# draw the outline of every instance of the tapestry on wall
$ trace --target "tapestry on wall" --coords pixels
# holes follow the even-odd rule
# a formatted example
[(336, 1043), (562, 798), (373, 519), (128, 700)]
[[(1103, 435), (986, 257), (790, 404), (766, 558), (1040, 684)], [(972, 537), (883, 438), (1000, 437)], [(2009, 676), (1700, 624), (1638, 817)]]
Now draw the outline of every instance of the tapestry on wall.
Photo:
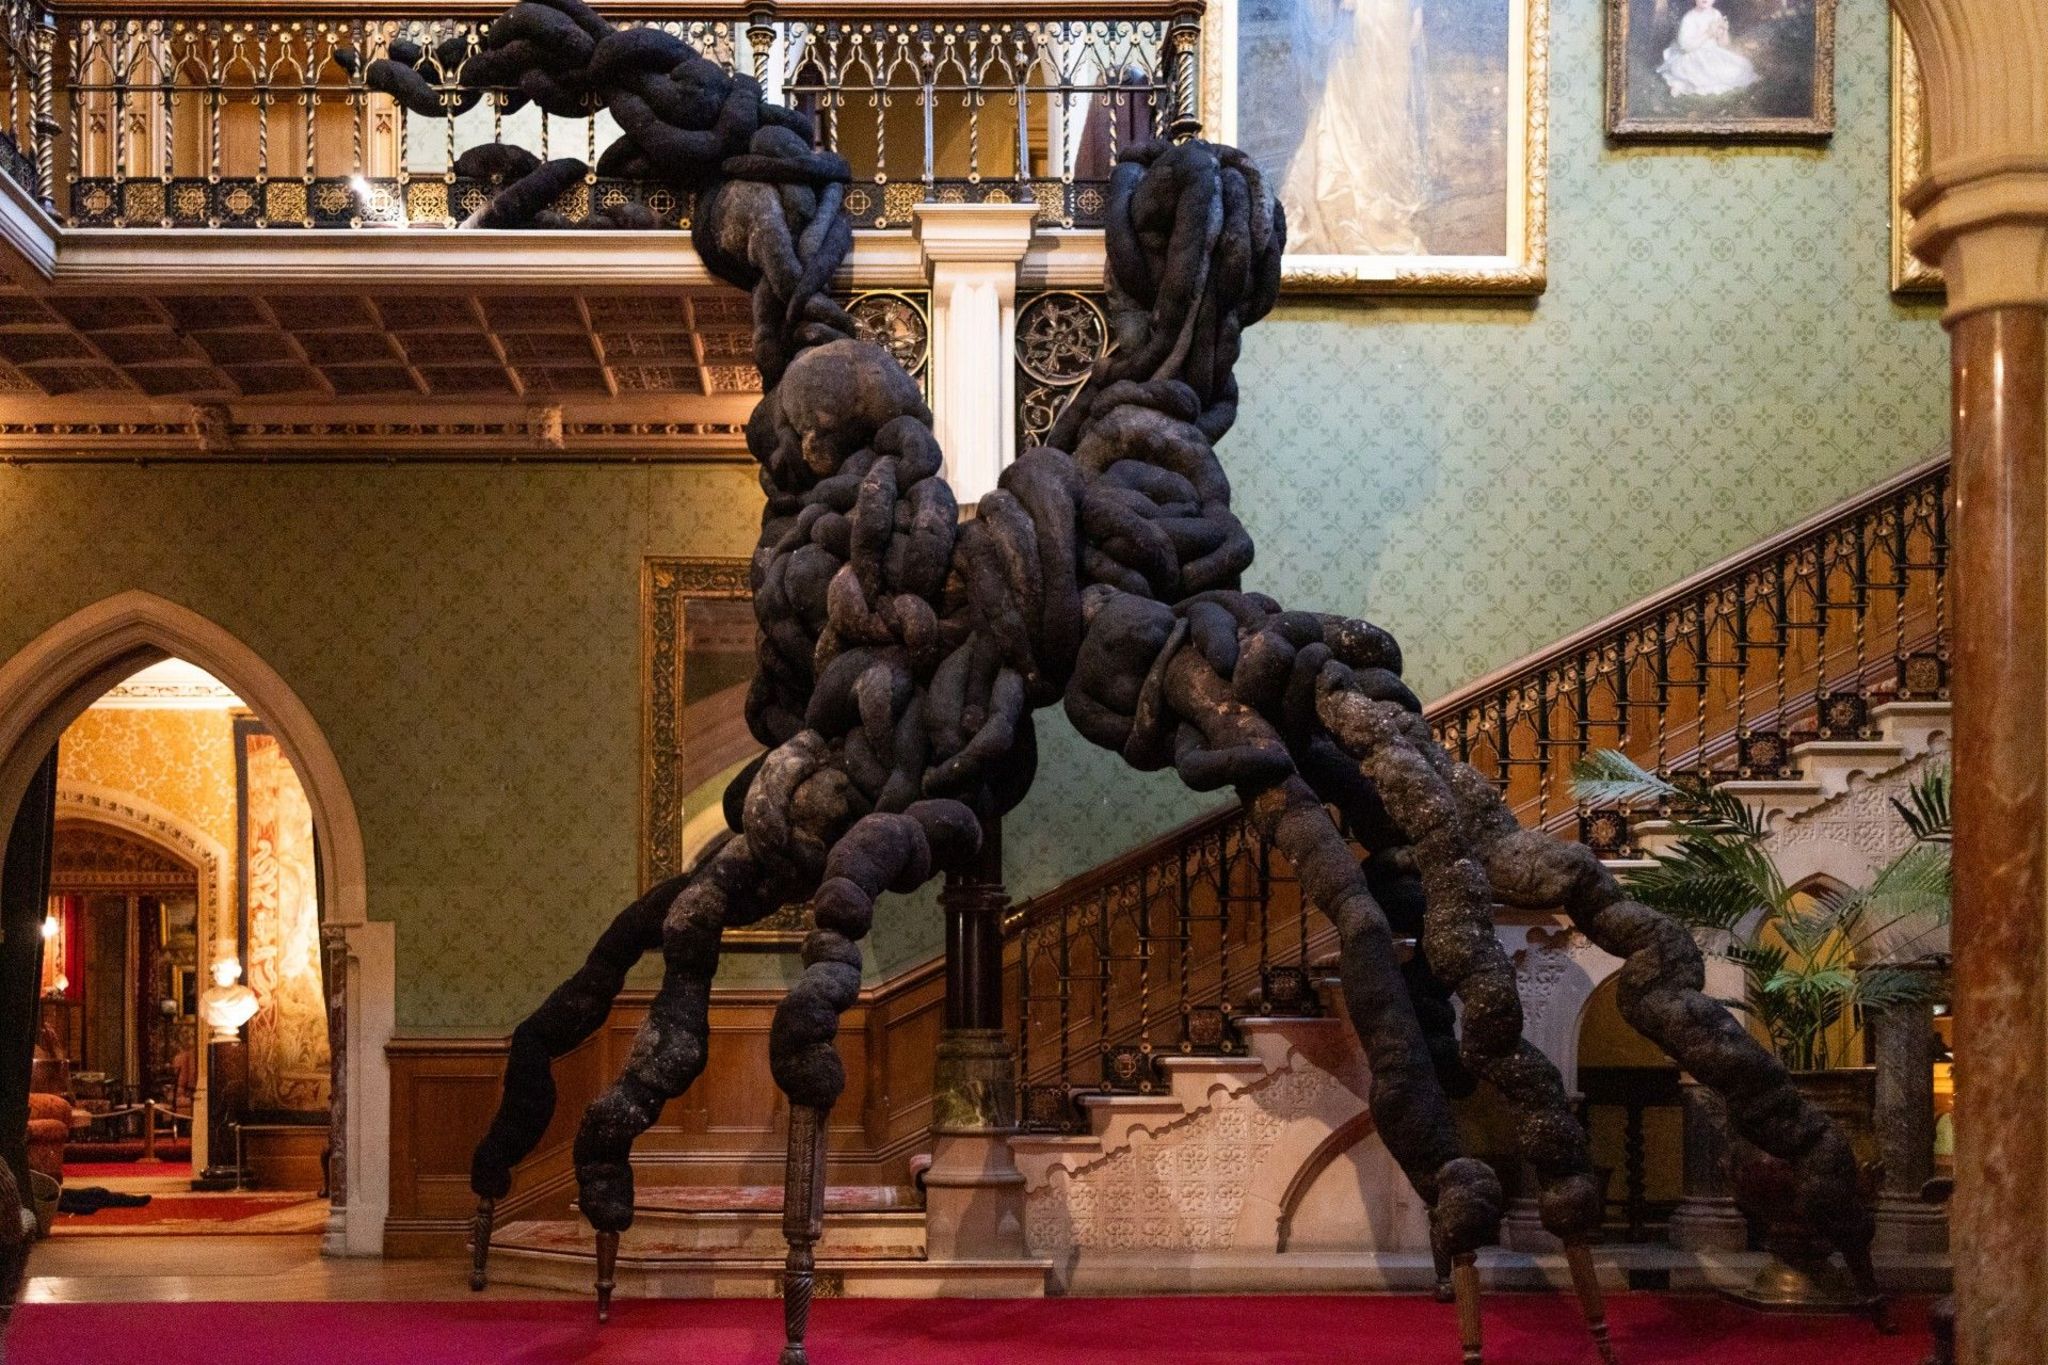
[(240, 809), (238, 898), (247, 982), (260, 1004), (247, 1027), (252, 1108), (258, 1112), (324, 1114), (331, 1101), (330, 1053), (320, 961), (319, 906), (313, 824), (308, 799), (276, 737), (254, 717), (236, 719), (236, 789)]

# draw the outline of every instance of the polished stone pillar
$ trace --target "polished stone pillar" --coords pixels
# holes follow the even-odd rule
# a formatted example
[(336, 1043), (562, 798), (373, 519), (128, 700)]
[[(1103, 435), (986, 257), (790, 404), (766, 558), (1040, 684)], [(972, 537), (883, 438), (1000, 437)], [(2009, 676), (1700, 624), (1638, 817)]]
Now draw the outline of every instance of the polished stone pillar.
[(1682, 1198), (1668, 1221), (1668, 1238), (1675, 1248), (1697, 1252), (1738, 1252), (1748, 1249), (1748, 1222), (1735, 1203), (1730, 1168), (1729, 1132), (1725, 1103), (1716, 1092), (1686, 1077), (1681, 1083), (1683, 1138)]
[(946, 922), (947, 986), (945, 1024), (937, 1049), (934, 1092), (933, 1159), (925, 1174), (928, 1258), (932, 1261), (1014, 1259), (1024, 1256), (1023, 1209), (1024, 1180), (1008, 1144), (1016, 1126), (1017, 1088), (1014, 1059), (1003, 1017), (1002, 982), (1003, 918), (1010, 902), (1003, 887), (1000, 824), (990, 821), (973, 868), (949, 874), (940, 899)]
[(2048, 1089), (2048, 770), (2048, 460), (2048, 351), (2048, 309), (2012, 306), (1971, 313), (1952, 323), (1954, 357), (1953, 683), (1955, 718), (1953, 978), (1958, 1079), (1955, 1224), (1971, 1231), (1955, 1244), (1960, 1359), (1972, 1365), (2037, 1365), (2048, 1356)]
[(1876, 1085), (1873, 1119), (1883, 1176), (1878, 1206), (1876, 1251), (1893, 1254), (1936, 1254), (1948, 1248), (1946, 1211), (1922, 1201), (1922, 1189), (1933, 1173), (1934, 1112), (1933, 1079), (1935, 1044), (1931, 1007), (1926, 1002), (1911, 1002), (1865, 1013), (1875, 1053)]
[(2048, 552), (2048, 177), (2048, 29), (2037, 0), (1892, 0), (1920, 61), (1926, 113), (1927, 171), (1906, 197), (1915, 254), (1942, 269), (1949, 297), (1943, 320), (1951, 331), (1954, 515), (1949, 526), (1954, 716), (1954, 965), (1952, 975), (1957, 1080), (1955, 1226), (1968, 1232), (1955, 1240), (1957, 1358), (1969, 1365), (2037, 1365), (2048, 1358), (2048, 1015)]

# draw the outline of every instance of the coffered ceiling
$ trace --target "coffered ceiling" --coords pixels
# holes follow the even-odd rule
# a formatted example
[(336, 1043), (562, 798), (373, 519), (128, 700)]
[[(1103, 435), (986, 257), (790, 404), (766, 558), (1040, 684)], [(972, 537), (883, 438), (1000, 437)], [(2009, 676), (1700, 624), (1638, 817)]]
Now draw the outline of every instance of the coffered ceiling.
[(423, 447), (609, 449), (663, 442), (671, 455), (738, 453), (738, 429), (761, 386), (751, 360), (749, 299), (721, 287), (530, 291), (508, 296), (383, 288), (346, 292), (272, 288), (254, 279), (237, 291), (0, 293), (0, 454), (87, 452), (165, 444), (167, 455), (385, 439), (395, 452)]

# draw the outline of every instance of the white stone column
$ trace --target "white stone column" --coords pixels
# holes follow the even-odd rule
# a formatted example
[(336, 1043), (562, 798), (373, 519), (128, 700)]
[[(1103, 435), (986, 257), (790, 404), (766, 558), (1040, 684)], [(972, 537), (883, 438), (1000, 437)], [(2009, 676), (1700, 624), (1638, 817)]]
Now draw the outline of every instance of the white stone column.
[(963, 510), (978, 503), (981, 496), (994, 489), (1001, 472), (1015, 457), (1015, 299), (1018, 268), (1029, 246), (1037, 210), (1034, 205), (924, 203), (914, 209), (914, 227), (931, 293), (930, 398), (937, 436), (945, 455), (945, 473)]

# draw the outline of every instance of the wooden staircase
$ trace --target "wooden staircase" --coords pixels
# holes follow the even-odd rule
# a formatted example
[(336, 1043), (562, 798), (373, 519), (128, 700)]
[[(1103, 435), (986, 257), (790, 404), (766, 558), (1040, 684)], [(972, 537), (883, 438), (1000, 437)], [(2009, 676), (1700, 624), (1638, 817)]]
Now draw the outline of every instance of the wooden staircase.
[[(1328, 988), (1331, 930), (1305, 906), (1290, 870), (1232, 808), (1201, 818), (1015, 909), (1006, 924), (1005, 1011), (1017, 1056), (1023, 1129), (1010, 1144), (1026, 1186), (1026, 1235), (1040, 1260), (930, 1260), (921, 1193), (892, 1185), (832, 1189), (818, 1276), (821, 1294), (894, 1297), (1220, 1289), (1425, 1288), (1435, 1280), (1418, 1212), (1387, 1203), (1369, 1237), (1348, 1249), (1297, 1241), (1298, 1220), (1320, 1218), (1344, 1193), (1316, 1183), (1341, 1162), (1357, 1162), (1358, 1185), (1394, 1185), (1371, 1168), (1364, 1060)], [(1774, 828), (1794, 826), (1947, 744), (1945, 612), (1947, 462), (1937, 459), (1429, 707), (1438, 739), (1498, 782), (1522, 820), (1586, 842), (1622, 871), (1671, 838), (1668, 824), (1576, 808), (1569, 794), (1573, 762), (1593, 748), (1619, 748), (1647, 766), (1715, 781), (1761, 807)], [(615, 1291), (622, 1296), (776, 1296), (783, 1261), (779, 1187), (680, 1188), (644, 1182), (635, 1222), (620, 1244)], [(1266, 1133), (1245, 1171), (1187, 1207), (1173, 1208), (1173, 1181), (1130, 1186), (1146, 1209), (1047, 1203), (1047, 1193), (1087, 1183), (1120, 1160), (1175, 1164), (1190, 1141), (1211, 1143), (1189, 1161), (1226, 1159), (1204, 1124)], [(585, 1292), (595, 1283), (594, 1234), (572, 1215), (508, 1221), (492, 1237), (493, 1280)], [(1542, 915), (1502, 918), (1503, 943), (1534, 982), (1570, 956), (1604, 974), (1560, 919)], [(1662, 1250), (1624, 1252), (1676, 1286), (1698, 1287), (1748, 1276)], [(1504, 1251), (1483, 1266), (1492, 1285), (1563, 1284), (1561, 1265)], [(1525, 991), (1533, 1041), (1577, 1016), (1560, 1003), (1540, 1026), (1545, 986)]]
[[(638, 1193), (633, 1226), (622, 1236), (616, 1270), (617, 1296), (650, 1298), (777, 1297), (783, 1268), (782, 1189), (768, 1186), (714, 1187), (655, 1186)], [(841, 1186), (828, 1189), (824, 1238), (817, 1247), (820, 1296), (903, 1297), (1037, 1297), (1045, 1292), (1045, 1265), (1034, 1262), (946, 1262), (942, 1268), (926, 1260), (924, 1203), (918, 1190), (898, 1187)], [(595, 1255), (592, 1230), (573, 1210), (570, 1218), (517, 1220), (496, 1229), (491, 1240), (492, 1282), (588, 1292), (594, 1283)]]

